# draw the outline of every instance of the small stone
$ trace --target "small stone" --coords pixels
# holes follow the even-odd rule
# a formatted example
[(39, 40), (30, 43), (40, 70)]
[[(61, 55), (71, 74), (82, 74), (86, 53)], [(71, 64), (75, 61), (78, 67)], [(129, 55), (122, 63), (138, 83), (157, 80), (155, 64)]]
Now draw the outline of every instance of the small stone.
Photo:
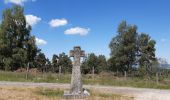
[(83, 91), (84, 96), (90, 96), (90, 94), (85, 88)]

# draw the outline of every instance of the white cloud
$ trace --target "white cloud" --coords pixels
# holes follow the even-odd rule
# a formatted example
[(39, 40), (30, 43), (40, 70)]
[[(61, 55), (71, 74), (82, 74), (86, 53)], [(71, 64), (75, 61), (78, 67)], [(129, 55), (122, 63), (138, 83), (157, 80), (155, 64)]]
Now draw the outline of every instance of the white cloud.
[(11, 3), (19, 5), (21, 5), (28, 0), (5, 0), (5, 3)]
[(25, 2), (30, 1), (35, 2), (37, 0), (5, 0), (5, 3), (12, 3), (18, 5), (23, 5)]
[(73, 35), (79, 34), (80, 35), (87, 35), (89, 33), (90, 29), (88, 28), (75, 27), (73, 28), (67, 29), (64, 33), (64, 34)]
[(36, 44), (39, 45), (46, 45), (48, 43), (46, 41), (42, 39), (36, 38), (35, 41), (36, 39)]
[(56, 27), (63, 26), (68, 24), (68, 21), (67, 20), (63, 18), (64, 19), (52, 19), (49, 23), (50, 26), (52, 27)]
[(25, 15), (27, 23), (32, 26), (36, 24), (41, 21), (41, 18), (33, 15)]

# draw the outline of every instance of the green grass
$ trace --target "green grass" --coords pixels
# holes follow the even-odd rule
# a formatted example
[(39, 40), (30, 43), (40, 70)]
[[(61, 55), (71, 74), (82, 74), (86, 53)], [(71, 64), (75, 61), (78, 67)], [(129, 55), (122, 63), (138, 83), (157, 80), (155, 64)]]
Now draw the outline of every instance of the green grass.
[(25, 77), (26, 74), (25, 73), (21, 73), (9, 72), (0, 71), (0, 81), (22, 81), (20, 82), (31, 81), (32, 80), (32, 76), (31, 75), (29, 80), (26, 80), (26, 75)]
[(128, 79), (120, 78), (116, 78), (116, 79), (112, 77), (108, 77), (110, 76), (106, 77), (96, 77), (93, 79), (86, 79), (85, 77), (84, 82), (86, 84), (97, 85), (95, 84), (102, 85), (117, 86), (122, 86), (131, 87), (146, 88), (162, 89), (170, 89), (170, 85), (168, 84), (164, 84), (163, 81), (158, 84), (154, 81), (149, 81), (139, 78), (126, 78)]
[(64, 90), (56, 89), (50, 89), (46, 88), (46, 90), (44, 87), (43, 89), (39, 89), (34, 93), (41, 95), (49, 97), (56, 97), (54, 96), (58, 97), (62, 97), (64, 93)]
[(32, 75), (34, 74), (28, 74), (28, 79), (26, 79), (26, 73), (10, 72), (8, 72), (0, 71), (0, 81), (10, 81), (25, 82), (40, 82), (55, 83), (69, 83), (70, 81), (70, 79), (71, 75), (69, 74), (61, 75), (61, 76), (60, 78), (58, 74), (47, 73), (43, 74)]
[[(136, 78), (138, 77), (124, 79), (123, 77), (121, 78), (115, 77), (112, 75), (95, 75), (95, 76), (94, 80), (91, 75), (82, 75), (83, 79), (83, 84), (97, 85), (101, 85), (118, 86), (134, 87), (143, 88), (147, 88), (164, 89), (170, 89), (170, 84), (169, 86), (170, 80), (170, 78), (166, 78), (166, 80), (163, 80), (158, 84), (157, 85), (155, 81), (148, 81), (141, 78)], [(70, 83), (71, 74), (62, 74), (59, 78), (59, 75), (57, 74), (47, 73), (43, 74), (39, 74), (35, 75), (31, 74), (28, 75), (28, 80), (26, 80), (26, 75), (25, 73), (9, 72), (0, 71), (0, 81), (9, 81), (26, 82), (39, 82), (56, 83)]]

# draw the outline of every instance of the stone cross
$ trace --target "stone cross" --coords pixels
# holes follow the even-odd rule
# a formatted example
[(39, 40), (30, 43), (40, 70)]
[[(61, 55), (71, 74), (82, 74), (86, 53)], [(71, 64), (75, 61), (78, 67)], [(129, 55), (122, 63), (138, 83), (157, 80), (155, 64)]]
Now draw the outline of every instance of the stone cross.
[(75, 45), (74, 50), (70, 50), (70, 57), (73, 57), (74, 62), (73, 63), (72, 73), (71, 80), (71, 88), (70, 93), (73, 94), (81, 94), (83, 90), (82, 89), (81, 71), (81, 68), (80, 70), (81, 62), (80, 64), (81, 57), (84, 57), (85, 56), (85, 52), (81, 50), (81, 47), (77, 46), (76, 47)]

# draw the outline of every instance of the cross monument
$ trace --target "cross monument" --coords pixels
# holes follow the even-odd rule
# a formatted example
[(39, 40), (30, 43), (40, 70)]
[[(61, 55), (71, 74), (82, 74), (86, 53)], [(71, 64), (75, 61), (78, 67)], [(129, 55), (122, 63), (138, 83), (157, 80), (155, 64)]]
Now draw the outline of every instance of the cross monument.
[(81, 57), (85, 57), (85, 53), (83, 50), (82, 51), (80, 46), (75, 46), (73, 50), (70, 50), (70, 57), (73, 57), (73, 66), (72, 70), (71, 83), (71, 88), (70, 93), (73, 94), (81, 94), (83, 90), (82, 87), (81, 72), (81, 67), (80, 69), (81, 63), (80, 64)]

